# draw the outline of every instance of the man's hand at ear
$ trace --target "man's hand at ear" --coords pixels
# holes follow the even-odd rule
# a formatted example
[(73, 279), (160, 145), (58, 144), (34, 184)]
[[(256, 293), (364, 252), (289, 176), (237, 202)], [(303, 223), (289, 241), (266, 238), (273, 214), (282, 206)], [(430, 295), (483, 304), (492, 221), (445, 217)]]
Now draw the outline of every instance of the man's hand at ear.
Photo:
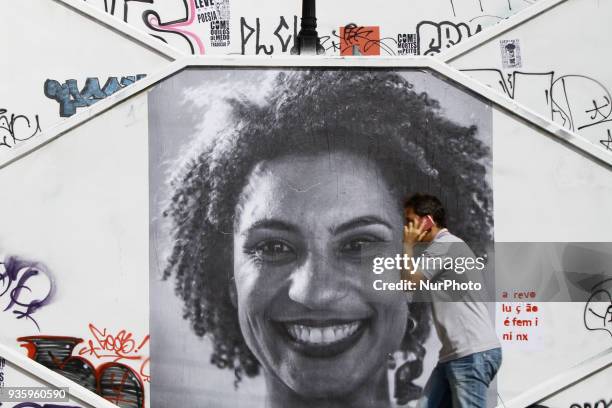
[[(410, 222), (404, 226), (404, 253), (410, 258), (412, 258), (414, 254), (414, 246), (417, 242), (421, 242), (423, 238), (428, 234), (428, 230), (424, 230), (424, 223), (421, 219), (414, 222)], [(426, 278), (421, 271), (412, 269), (414, 268), (412, 263), (408, 261), (408, 268), (401, 270), (401, 276), (402, 280), (407, 280), (419, 284), (421, 280), (426, 280)]]

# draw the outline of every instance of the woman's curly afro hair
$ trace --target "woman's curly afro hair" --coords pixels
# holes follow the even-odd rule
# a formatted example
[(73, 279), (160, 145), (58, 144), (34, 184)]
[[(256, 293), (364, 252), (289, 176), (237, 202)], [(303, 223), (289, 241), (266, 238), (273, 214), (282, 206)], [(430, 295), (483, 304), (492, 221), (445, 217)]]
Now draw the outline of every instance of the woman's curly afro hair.
[[(488, 240), (491, 223), (491, 191), (485, 179), (486, 170), (481, 159), (489, 157), (489, 149), (476, 137), (477, 127), (461, 127), (441, 116), (439, 103), (424, 93), (416, 93), (409, 82), (396, 72), (376, 69), (309, 69), (278, 72), (263, 104), (238, 94), (224, 100), (230, 108), (226, 125), (204, 144), (171, 180), (171, 195), (164, 213), (171, 225), (171, 249), (163, 277), (174, 277), (177, 295), (184, 301), (184, 318), (189, 319), (196, 334), (209, 337), (214, 347), (210, 361), (219, 367), (233, 369), (238, 382), (243, 375), (254, 376), (259, 373), (259, 363), (246, 345), (239, 326), (237, 311), (231, 301), (228, 288), (233, 282), (233, 228), (238, 200), (250, 173), (258, 163), (285, 155), (313, 154), (340, 151), (351, 153), (373, 162), (397, 200), (398, 212), (405, 197), (418, 191), (437, 195), (449, 211), (448, 226), (479, 251), (478, 243)], [(429, 309), (425, 303), (411, 303), (409, 307), (412, 321), (402, 343), (403, 350), (415, 353), (418, 363), (414, 371), (419, 372), (425, 351), (422, 345), (429, 334)]]

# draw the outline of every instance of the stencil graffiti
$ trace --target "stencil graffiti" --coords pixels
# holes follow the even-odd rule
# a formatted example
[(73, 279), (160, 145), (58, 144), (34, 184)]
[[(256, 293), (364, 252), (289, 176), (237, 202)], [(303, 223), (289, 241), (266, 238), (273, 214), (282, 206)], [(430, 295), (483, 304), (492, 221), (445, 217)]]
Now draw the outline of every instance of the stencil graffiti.
[(0, 108), (0, 147), (12, 148), (13, 147), (20, 142), (26, 141), (41, 132), (41, 129), (38, 115), (35, 115), (32, 120), (24, 115), (17, 115), (13, 113), (9, 116), (7, 110), (3, 108)]
[(415, 33), (407, 34), (407, 33), (397, 34), (397, 44), (398, 50), (397, 55), (416, 55), (418, 52), (418, 48), (417, 41)]
[(109, 77), (101, 89), (99, 79), (94, 77), (87, 78), (82, 89), (79, 90), (76, 79), (69, 79), (61, 85), (57, 80), (47, 79), (44, 84), (44, 93), (48, 98), (56, 100), (59, 104), (59, 113), (61, 117), (69, 117), (75, 114), (77, 108), (90, 106), (124, 88), (145, 77), (147, 74), (141, 74), (134, 76), (125, 76), (118, 80), (117, 77)]
[(30, 336), (17, 339), (28, 352), (28, 357), (51, 370), (60, 374), (108, 400), (122, 408), (144, 408), (144, 386), (138, 373), (128, 366), (120, 363), (114, 362), (103, 363), (96, 368), (88, 359), (72, 355), (74, 348), (84, 340), (79, 338), (58, 336)]
[(435, 55), (457, 44), (466, 38), (468, 38), (477, 33), (483, 30), (479, 23), (473, 33), (471, 28), (465, 23), (455, 23), (448, 21), (443, 21), (438, 23), (430, 21), (422, 21), (416, 26), (418, 50), (419, 55), (424, 55), (428, 56)]
[(54, 285), (50, 273), (42, 263), (26, 261), (17, 257), (12, 256), (7, 258), (4, 262), (0, 262), (0, 299), (8, 298), (8, 303), (2, 311), (6, 312), (10, 310), (15, 314), (17, 319), (24, 319), (32, 321), (36, 327), (40, 330), (38, 322), (33, 318), (33, 314), (51, 301), (54, 290)]
[(215, 22), (210, 22), (210, 42), (212, 47), (225, 47), (230, 45), (230, 32), (229, 21), (219, 21)]

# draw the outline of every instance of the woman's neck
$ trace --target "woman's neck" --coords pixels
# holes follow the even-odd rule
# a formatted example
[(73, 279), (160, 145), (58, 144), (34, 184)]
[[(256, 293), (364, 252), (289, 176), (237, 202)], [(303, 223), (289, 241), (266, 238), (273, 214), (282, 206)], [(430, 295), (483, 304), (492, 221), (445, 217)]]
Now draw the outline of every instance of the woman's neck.
[[(297, 394), (276, 376), (270, 373), (265, 373), (267, 390), (267, 397), (266, 408), (284, 408), (288, 407), (297, 408), (361, 408), (365, 407), (372, 408), (387, 408), (391, 407), (386, 367), (383, 365), (379, 371), (371, 379), (360, 385), (352, 393), (338, 397), (328, 396), (320, 398), (316, 398)], [(348, 377), (352, 373), (346, 373)]]

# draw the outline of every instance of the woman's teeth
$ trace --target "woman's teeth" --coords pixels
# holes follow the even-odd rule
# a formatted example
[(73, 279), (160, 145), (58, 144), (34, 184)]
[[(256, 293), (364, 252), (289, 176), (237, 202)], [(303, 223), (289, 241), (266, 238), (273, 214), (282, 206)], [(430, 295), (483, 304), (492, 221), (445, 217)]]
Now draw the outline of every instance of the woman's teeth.
[(287, 330), (293, 339), (304, 343), (319, 344), (327, 344), (336, 342), (344, 339), (350, 336), (356, 332), (360, 326), (360, 321), (347, 324), (321, 327), (308, 326), (296, 324), (286, 324)]

